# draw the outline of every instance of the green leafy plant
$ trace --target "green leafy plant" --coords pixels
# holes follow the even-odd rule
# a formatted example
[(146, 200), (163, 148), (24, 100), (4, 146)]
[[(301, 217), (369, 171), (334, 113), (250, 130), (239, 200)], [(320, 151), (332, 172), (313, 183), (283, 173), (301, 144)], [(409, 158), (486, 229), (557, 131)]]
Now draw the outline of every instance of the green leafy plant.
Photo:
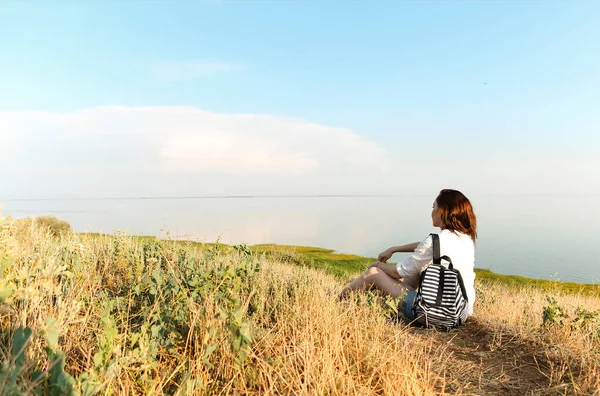
[(45, 348), (48, 360), (48, 368), (44, 370), (34, 370), (30, 375), (30, 379), (34, 386), (28, 390), (23, 390), (22, 381), (18, 379), (23, 379), (31, 368), (35, 368), (36, 362), (26, 362), (26, 349), (33, 335), (32, 329), (20, 326), (14, 331), (12, 349), (12, 357), (4, 361), (0, 367), (0, 393), (4, 395), (23, 395), (31, 393), (38, 395), (48, 395), (52, 396), (65, 395), (79, 395), (76, 380), (64, 370), (65, 366), (65, 355), (58, 347), (58, 330), (54, 325), (55, 319), (49, 318), (46, 322), (46, 327), (43, 331), (47, 346)]
[(26, 348), (32, 336), (32, 330), (21, 326), (15, 330), (12, 341), (12, 355), (9, 359), (4, 361), (0, 367), (0, 390), (2, 394), (9, 395), (21, 395), (17, 380), (24, 369), (26, 358)]
[(596, 339), (600, 338), (600, 311), (591, 311), (581, 307), (577, 307), (572, 323), (572, 329), (575, 330), (581, 329), (585, 330), (589, 337)]
[(562, 326), (567, 316), (566, 312), (563, 307), (560, 306), (555, 298), (548, 296), (546, 298), (549, 304), (543, 308), (543, 326), (547, 328), (551, 326), (556, 325)]

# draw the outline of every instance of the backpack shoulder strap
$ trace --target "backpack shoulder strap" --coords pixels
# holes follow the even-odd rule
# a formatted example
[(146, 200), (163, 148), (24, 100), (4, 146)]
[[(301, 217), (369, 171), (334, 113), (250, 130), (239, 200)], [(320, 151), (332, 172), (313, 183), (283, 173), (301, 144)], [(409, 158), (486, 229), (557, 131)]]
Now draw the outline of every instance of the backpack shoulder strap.
[(432, 240), (433, 244), (433, 263), (436, 264), (441, 264), (440, 251), (439, 235), (437, 234), (431, 233)]
[(462, 293), (465, 300), (468, 301), (468, 297), (464, 283), (462, 276), (458, 270), (453, 270), (457, 275), (459, 285)]
[(432, 233), (429, 235), (431, 235), (433, 243), (433, 263), (436, 264), (441, 264), (441, 260), (445, 260), (449, 263), (448, 266), (449, 270), (454, 270), (452, 260), (446, 255), (440, 257), (440, 248), (439, 235), (437, 234)]
[(437, 292), (436, 302), (437, 306), (442, 304), (442, 299), (444, 291), (444, 287), (445, 269), (443, 266), (440, 266), (439, 279), (438, 289)]

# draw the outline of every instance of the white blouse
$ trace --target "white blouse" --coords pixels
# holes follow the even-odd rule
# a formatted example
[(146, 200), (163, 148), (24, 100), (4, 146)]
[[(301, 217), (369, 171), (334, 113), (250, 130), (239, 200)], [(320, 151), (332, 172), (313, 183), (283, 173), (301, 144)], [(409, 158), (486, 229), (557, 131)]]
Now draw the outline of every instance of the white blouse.
[[(468, 314), (473, 315), (473, 305), (475, 301), (475, 295), (474, 282), (475, 278), (474, 267), (474, 243), (470, 236), (459, 232), (454, 232), (447, 230), (443, 230), (439, 233), (440, 249), (440, 256), (448, 255), (451, 258), (454, 268), (460, 271), (467, 294), (469, 307)], [(404, 259), (397, 264), (396, 268), (399, 274), (403, 278), (418, 278), (421, 272), (431, 264), (433, 260), (433, 249), (431, 236), (430, 235), (419, 244), (412, 255)]]

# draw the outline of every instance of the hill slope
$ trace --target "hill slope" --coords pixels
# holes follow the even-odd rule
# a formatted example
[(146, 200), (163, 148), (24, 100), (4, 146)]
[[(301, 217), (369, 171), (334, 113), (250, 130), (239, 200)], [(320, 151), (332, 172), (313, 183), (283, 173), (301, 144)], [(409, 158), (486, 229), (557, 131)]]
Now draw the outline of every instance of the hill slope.
[[(559, 289), (547, 299), (549, 289), (525, 285), (508, 285), (492, 280), (477, 283), (476, 315), (461, 330), (445, 334), (394, 323), (397, 302), (367, 292), (340, 303), (326, 291), (340, 287), (351, 275), (333, 272), (325, 250), (301, 251), (290, 248), (202, 245), (120, 235), (108, 236), (70, 234), (54, 236), (34, 224), (18, 225), (7, 218), (0, 220), (0, 346), (3, 362), (0, 371), (0, 392), (10, 394), (44, 392), (95, 394), (400, 394), (413, 395), (446, 394), (591, 394), (599, 388), (600, 327), (598, 322), (599, 296)], [(337, 260), (360, 269), (366, 259), (354, 256), (339, 256)]]

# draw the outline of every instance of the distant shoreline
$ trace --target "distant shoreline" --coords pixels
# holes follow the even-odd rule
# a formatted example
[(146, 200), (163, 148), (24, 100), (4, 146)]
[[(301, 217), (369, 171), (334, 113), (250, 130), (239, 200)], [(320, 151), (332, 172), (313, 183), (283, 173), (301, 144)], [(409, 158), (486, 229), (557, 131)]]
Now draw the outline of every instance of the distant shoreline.
[[(0, 202), (42, 202), (65, 201), (100, 201), (123, 200), (127, 201), (136, 200), (177, 200), (200, 199), (253, 199), (276, 198), (383, 198), (406, 197), (431, 197), (432, 193), (422, 193), (406, 194), (401, 194), (305, 194), (256, 194), (206, 195), (178, 196), (160, 196), (118, 197), (52, 197), (30, 198), (8, 198), (0, 199)], [(508, 196), (546, 196), (549, 194), (539, 193), (481, 193), (473, 195), (486, 196), (490, 195), (497, 196), (501, 195)], [(552, 193), (553, 196), (600, 196), (600, 193)]]

